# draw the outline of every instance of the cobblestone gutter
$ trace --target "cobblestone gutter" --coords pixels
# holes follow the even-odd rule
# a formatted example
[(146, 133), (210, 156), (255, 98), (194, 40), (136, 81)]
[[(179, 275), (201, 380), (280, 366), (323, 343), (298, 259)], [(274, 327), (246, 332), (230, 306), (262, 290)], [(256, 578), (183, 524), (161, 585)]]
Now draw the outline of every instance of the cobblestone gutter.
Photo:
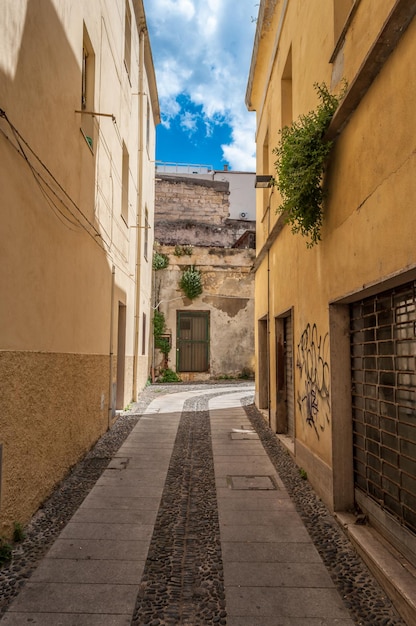
[(171, 460), (137, 601), (132, 626), (152, 625), (161, 626), (216, 624), (226, 625), (226, 619), (220, 536), (217, 507), (209, 414), (207, 408), (207, 400), (202, 397), (186, 401), (179, 425)]

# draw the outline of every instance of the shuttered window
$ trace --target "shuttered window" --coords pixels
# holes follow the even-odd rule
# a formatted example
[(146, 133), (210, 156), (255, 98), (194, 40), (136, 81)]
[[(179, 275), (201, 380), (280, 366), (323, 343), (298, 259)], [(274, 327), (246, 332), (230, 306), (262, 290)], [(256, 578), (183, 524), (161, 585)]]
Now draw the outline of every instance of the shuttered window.
[(353, 397), (354, 477), (356, 486), (409, 529), (416, 533), (416, 281), (404, 286), (361, 301), (350, 306), (351, 334), (351, 350)]

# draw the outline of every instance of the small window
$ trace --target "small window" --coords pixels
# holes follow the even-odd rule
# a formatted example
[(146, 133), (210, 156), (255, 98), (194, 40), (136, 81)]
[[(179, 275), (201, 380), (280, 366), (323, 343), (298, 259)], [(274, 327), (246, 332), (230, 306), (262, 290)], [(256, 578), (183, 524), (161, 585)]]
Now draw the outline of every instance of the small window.
[(349, 22), (353, 14), (353, 9), (356, 2), (356, 0), (333, 0), (334, 20), (334, 46), (336, 51), (344, 38), (345, 32), (348, 27)]
[(149, 154), (150, 138), (150, 107), (149, 100), (147, 100), (147, 104), (146, 123), (146, 143), (147, 151)]
[(126, 70), (130, 78), (131, 66), (131, 37), (132, 33), (131, 18), (131, 12), (129, 4), (129, 0), (126, 0), (125, 7), (125, 38), (124, 55), (124, 59)]
[[(262, 157), (261, 172), (265, 175), (270, 175), (269, 156), (269, 134), (268, 130), (263, 141), (262, 152)], [(270, 194), (270, 189), (262, 189), (262, 212), (263, 216), (266, 214), (269, 208)]]
[(293, 121), (292, 90), (292, 48), (290, 48), (282, 75), (281, 82), (281, 124), (282, 128), (291, 125)]
[(124, 221), (128, 224), (129, 195), (129, 154), (127, 150), (126, 146), (123, 141), (122, 162), (122, 195), (121, 214)]
[(149, 228), (148, 210), (146, 207), (145, 211), (144, 238), (144, 257), (147, 261), (148, 259), (148, 248), (149, 232), (148, 234)]
[(94, 96), (95, 74), (95, 55), (87, 32), (84, 25), (84, 32), (82, 54), (82, 69), (81, 92), (81, 109), (83, 112), (81, 115), (81, 130), (90, 148), (93, 149), (94, 141), (94, 116), (91, 114), (94, 110)]

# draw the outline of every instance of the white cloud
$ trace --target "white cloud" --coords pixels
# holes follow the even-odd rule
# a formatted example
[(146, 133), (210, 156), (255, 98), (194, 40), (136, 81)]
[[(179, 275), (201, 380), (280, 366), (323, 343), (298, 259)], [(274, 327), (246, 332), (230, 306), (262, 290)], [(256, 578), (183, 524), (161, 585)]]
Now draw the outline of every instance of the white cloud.
[[(205, 126), (208, 134), (217, 123), (227, 122), (232, 130), (232, 139), (229, 145), (223, 147), (224, 157), (233, 169), (254, 169), (254, 114), (247, 111), (245, 104), (245, 96), (255, 31), (255, 24), (252, 18), (258, 12), (258, 0), (144, 0), (156, 72), (163, 123), (167, 126), (174, 117), (180, 116), (183, 121), (184, 112), (179, 110), (177, 99), (183, 93), (195, 104), (201, 106), (201, 121)], [(186, 123), (191, 122), (185, 117)]]
[(180, 121), (182, 128), (183, 128), (191, 135), (195, 133), (197, 129), (197, 116), (188, 111), (184, 111), (186, 112), (181, 115)]
[(157, 4), (158, 10), (163, 17), (169, 19), (177, 17), (183, 18), (189, 20), (193, 18), (195, 13), (195, 8), (193, 0), (158, 0), (153, 4)]
[(226, 161), (232, 165), (232, 169), (239, 171), (247, 171), (256, 172), (255, 141), (254, 143), (255, 123), (254, 118), (250, 129), (249, 125), (236, 125), (232, 133), (232, 142), (221, 146)]

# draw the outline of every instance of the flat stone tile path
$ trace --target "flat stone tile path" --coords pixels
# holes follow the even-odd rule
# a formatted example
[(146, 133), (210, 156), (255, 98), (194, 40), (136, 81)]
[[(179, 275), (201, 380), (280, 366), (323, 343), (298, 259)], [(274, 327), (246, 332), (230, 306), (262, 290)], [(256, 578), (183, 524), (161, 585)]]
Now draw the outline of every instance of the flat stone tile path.
[(281, 481), (244, 412), (238, 404), (239, 393), (211, 399), (209, 404), (220, 529), (228, 626), (351, 626), (355, 623), (350, 618), (326, 569)]
[[(2, 626), (34, 625), (47, 626), (142, 626), (226, 624), (232, 626), (353, 626), (352, 621), (282, 483), (241, 405), (241, 399), (253, 394), (253, 388), (246, 385), (236, 391), (236, 386), (181, 392), (162, 396), (152, 402), (80, 507), (1, 620)], [(166, 556), (158, 563), (158, 549)]]

